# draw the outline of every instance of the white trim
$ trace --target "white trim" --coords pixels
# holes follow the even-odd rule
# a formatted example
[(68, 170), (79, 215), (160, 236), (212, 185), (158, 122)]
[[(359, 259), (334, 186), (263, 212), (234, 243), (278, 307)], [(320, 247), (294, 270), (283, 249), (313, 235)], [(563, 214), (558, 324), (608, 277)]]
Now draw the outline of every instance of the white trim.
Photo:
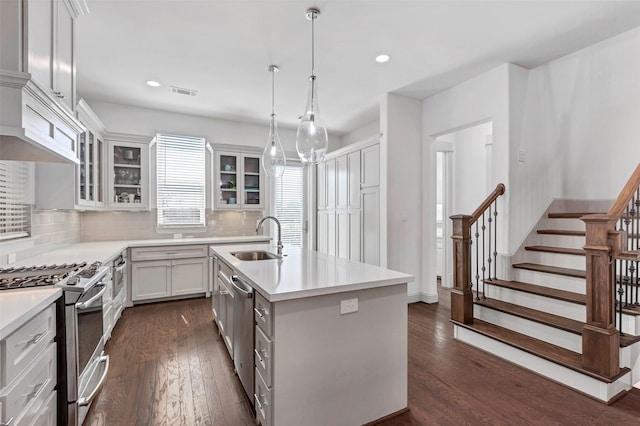
[(349, 145), (345, 146), (326, 154), (323, 160), (324, 161), (339, 157), (339, 156), (361, 150), (370, 146), (380, 143), (381, 136), (377, 135)]

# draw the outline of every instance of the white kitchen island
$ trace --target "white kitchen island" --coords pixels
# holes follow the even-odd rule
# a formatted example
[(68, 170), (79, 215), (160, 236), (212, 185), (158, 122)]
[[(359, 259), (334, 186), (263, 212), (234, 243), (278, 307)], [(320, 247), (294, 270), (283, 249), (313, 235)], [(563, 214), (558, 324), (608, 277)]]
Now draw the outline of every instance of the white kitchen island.
[(211, 246), (211, 253), (229, 267), (258, 293), (255, 298), (255, 405), (257, 418), (264, 426), (313, 425), (361, 425), (407, 409), (407, 283), (413, 280), (413, 276), (373, 266), (299, 249), (285, 247), (284, 258), (254, 261), (239, 261), (232, 252), (260, 250), (276, 253), (275, 247), (263, 244), (235, 246)]

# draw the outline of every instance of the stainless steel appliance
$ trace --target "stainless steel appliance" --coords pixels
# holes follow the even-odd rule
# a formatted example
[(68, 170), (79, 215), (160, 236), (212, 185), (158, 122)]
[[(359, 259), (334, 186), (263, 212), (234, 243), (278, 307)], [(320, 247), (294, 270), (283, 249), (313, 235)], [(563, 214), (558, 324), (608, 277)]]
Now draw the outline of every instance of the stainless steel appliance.
[(235, 369), (238, 375), (246, 393), (250, 400), (253, 407), (254, 383), (254, 326), (253, 317), (254, 307), (253, 288), (237, 276), (233, 275), (231, 279), (235, 295), (233, 302), (233, 325), (234, 329), (233, 340), (233, 358)]
[(58, 393), (58, 425), (76, 426), (81, 424), (92, 401), (104, 382), (108, 370), (109, 358), (103, 354), (103, 296), (107, 288), (106, 283), (111, 277), (111, 269), (96, 262), (92, 264), (81, 263), (0, 269), (0, 290), (16, 290), (25, 288), (54, 285), (63, 289), (62, 303), (58, 304), (57, 316), (58, 320), (56, 343), (58, 347), (58, 383), (56, 388)]
[(125, 281), (126, 283), (127, 263), (126, 250), (114, 261), (113, 265), (112, 288), (112, 297), (116, 297), (120, 292), (124, 286)]

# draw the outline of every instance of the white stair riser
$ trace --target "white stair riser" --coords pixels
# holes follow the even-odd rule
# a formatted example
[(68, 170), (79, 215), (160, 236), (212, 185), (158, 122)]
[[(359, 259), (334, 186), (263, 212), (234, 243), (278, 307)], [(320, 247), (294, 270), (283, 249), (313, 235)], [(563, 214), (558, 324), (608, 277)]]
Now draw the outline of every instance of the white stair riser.
[(627, 373), (612, 383), (605, 383), (588, 376), (546, 360), (470, 330), (466, 328), (454, 325), (454, 338), (493, 354), (515, 364), (530, 370), (540, 375), (589, 395), (603, 402), (607, 402), (623, 391), (631, 389), (631, 373)]
[[(640, 317), (636, 316), (626, 315), (623, 312), (622, 319), (622, 325), (621, 329), (623, 333), (632, 335), (636, 336), (640, 334)], [(616, 325), (619, 319), (618, 313), (616, 313)]]
[(546, 229), (569, 230), (574, 230), (585, 231), (585, 224), (582, 220), (578, 219), (547, 219), (543, 224), (537, 227), (537, 229)]
[(534, 309), (583, 322), (586, 320), (586, 313), (585, 306), (534, 294), (532, 294), (511, 289), (487, 284), (485, 294), (488, 297), (504, 301), (510, 303)]
[(537, 234), (536, 239), (536, 245), (540, 245), (560, 247), (571, 248), (582, 248), (585, 244), (585, 239), (583, 235), (578, 237), (574, 236), (557, 235), (541, 234)]
[(514, 268), (513, 271), (514, 280), (537, 285), (571, 292), (581, 294), (586, 294), (586, 282), (584, 278), (578, 278), (542, 272), (520, 269)]
[(539, 252), (527, 250), (526, 253), (526, 262), (541, 264), (545, 265), (584, 270), (586, 267), (586, 261), (585, 256), (581, 256), (546, 252)]
[(553, 344), (578, 353), (582, 353), (582, 336), (562, 330), (512, 315), (479, 305), (474, 305), (474, 317), (537, 339)]
[(640, 386), (640, 342), (639, 342), (625, 348), (621, 348), (620, 353), (620, 367), (627, 367), (631, 369), (631, 381), (632, 385)]

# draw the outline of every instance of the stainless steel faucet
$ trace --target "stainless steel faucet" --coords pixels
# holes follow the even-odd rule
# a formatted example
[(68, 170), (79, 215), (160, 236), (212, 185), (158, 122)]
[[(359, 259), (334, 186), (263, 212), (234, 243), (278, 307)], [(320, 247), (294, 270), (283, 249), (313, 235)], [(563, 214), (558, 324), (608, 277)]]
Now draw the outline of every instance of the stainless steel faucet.
[(268, 219), (271, 219), (276, 223), (277, 227), (278, 236), (277, 247), (277, 253), (278, 255), (282, 255), (283, 244), (281, 238), (281, 225), (279, 221), (276, 217), (272, 216), (266, 216), (261, 219), (258, 224), (256, 228), (256, 234), (259, 234), (263, 223), (265, 221)]

